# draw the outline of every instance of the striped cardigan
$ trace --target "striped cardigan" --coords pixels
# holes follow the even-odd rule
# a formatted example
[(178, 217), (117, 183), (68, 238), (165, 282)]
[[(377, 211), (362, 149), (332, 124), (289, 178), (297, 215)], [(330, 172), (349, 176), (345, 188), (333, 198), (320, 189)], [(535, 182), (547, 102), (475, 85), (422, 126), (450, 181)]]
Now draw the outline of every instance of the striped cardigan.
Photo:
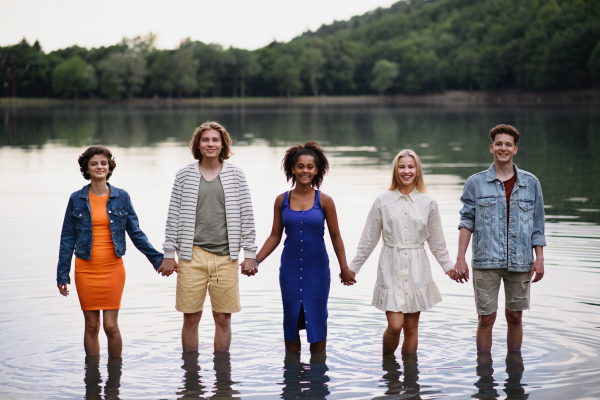
[[(196, 212), (198, 196), (198, 189), (201, 178), (198, 161), (186, 166), (177, 172), (171, 195), (165, 231), (165, 240), (163, 244), (164, 258), (175, 258), (176, 251), (179, 258), (191, 262), (194, 237)], [(246, 179), (241, 169), (225, 161), (219, 175), (224, 189), (225, 204), (230, 257), (232, 261), (237, 260), (240, 247), (244, 248), (244, 257), (254, 259), (256, 256), (255, 233), (254, 218), (250, 194)]]

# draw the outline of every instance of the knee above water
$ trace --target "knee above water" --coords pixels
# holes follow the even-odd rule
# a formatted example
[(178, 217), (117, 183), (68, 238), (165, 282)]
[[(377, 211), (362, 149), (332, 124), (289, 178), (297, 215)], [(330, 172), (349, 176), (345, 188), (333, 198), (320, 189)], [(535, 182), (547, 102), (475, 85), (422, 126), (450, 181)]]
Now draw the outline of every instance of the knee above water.
[(104, 330), (107, 336), (113, 337), (119, 334), (119, 328), (117, 324), (107, 323), (105, 323), (104, 326)]

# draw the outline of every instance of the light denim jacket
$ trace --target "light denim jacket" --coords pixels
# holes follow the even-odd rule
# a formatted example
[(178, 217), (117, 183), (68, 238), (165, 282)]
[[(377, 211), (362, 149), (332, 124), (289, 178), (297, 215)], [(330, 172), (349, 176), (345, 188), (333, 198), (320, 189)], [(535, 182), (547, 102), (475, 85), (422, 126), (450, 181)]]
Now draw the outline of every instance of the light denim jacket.
[(496, 177), (494, 163), (487, 170), (473, 175), (467, 179), (461, 199), (462, 207), (459, 228), (466, 228), (473, 233), (472, 244), (472, 267), (478, 269), (508, 268), (509, 271), (522, 272), (530, 271), (534, 261), (533, 254), (533, 247), (546, 245), (544, 230), (544, 211), (542, 191), (539, 180), (531, 173), (521, 170), (514, 166), (517, 177), (510, 199), (510, 220), (508, 226), (508, 243), (506, 218), (507, 214), (505, 188), (503, 182)]
[[(89, 192), (90, 184), (71, 194), (65, 214), (61, 235), (59, 258), (57, 269), (57, 284), (70, 283), (70, 276), (71, 262), (73, 253), (79, 258), (85, 260), (91, 259), (91, 253), (93, 238), (91, 210), (89, 199)], [(125, 231), (128, 234), (136, 248), (142, 252), (157, 270), (163, 261), (163, 254), (157, 251), (149, 242), (147, 237), (139, 227), (139, 222), (128, 193), (124, 190), (120, 189), (108, 184), (110, 191), (106, 209), (111, 225), (112, 238), (116, 256), (121, 257), (125, 254), (126, 248)]]

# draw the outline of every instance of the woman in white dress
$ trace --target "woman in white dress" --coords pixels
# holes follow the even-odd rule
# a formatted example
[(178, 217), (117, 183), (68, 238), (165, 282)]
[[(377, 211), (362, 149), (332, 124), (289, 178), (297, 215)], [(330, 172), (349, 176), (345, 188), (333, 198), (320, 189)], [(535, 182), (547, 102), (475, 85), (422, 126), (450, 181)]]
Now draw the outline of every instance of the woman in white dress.
[(402, 354), (416, 354), (418, 343), (418, 325), (420, 312), (430, 308), (442, 299), (438, 289), (432, 277), (430, 265), (424, 247), (426, 241), (431, 252), (447, 274), (454, 266), (450, 259), (443, 234), (441, 220), (437, 203), (433, 197), (426, 192), (420, 160), (413, 150), (403, 150), (394, 158), (391, 184), (390, 189), (377, 197), (368, 216), (358, 247), (356, 256), (348, 268), (357, 274), (383, 236), (383, 245), (379, 259), (377, 277), (373, 295), (372, 305), (386, 313), (388, 324), (383, 336), (383, 355), (393, 354), (399, 345), (400, 333), (404, 329), (404, 341), (402, 347)]

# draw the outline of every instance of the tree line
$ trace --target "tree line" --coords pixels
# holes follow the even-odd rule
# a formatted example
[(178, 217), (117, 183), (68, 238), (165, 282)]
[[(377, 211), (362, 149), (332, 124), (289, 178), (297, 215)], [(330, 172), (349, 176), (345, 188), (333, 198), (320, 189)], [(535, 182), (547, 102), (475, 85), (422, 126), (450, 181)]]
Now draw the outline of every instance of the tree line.
[(563, 90), (587, 88), (600, 84), (600, 2), (595, 0), (424, 0), (407, 0), (350, 19), (323, 26), (314, 32), (308, 31), (287, 43), (275, 42), (253, 51), (184, 39), (175, 50), (156, 49), (156, 34), (127, 38), (112, 46), (88, 49), (77, 45), (45, 54), (38, 41), (30, 45), (25, 39), (16, 45), (0, 47), (0, 83), (3, 97), (99, 97), (111, 100), (138, 97), (214, 97), (347, 95), (442, 92), (446, 90)]

